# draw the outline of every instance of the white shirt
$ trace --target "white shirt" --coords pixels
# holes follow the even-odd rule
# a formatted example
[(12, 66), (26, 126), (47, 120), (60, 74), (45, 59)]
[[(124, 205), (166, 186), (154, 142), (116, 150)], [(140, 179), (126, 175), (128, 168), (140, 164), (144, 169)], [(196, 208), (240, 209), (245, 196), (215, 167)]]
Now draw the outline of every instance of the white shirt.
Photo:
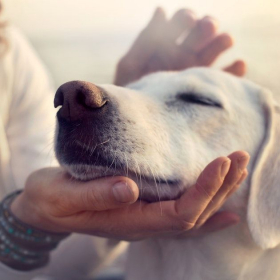
[[(54, 90), (48, 74), (32, 48), (18, 30), (13, 27), (6, 27), (5, 35), (9, 43), (9, 49), (0, 59), (0, 198), (13, 191), (24, 187), (26, 179), (30, 173), (40, 168), (56, 164), (53, 155), (53, 145), (52, 141), (55, 124), (55, 110), (53, 106)], [(51, 262), (47, 267), (31, 272), (21, 272), (11, 269), (0, 263), (0, 279), (7, 280), (29, 280), (36, 276), (34, 279), (85, 279), (96, 272), (105, 258), (110, 261), (109, 252), (113, 256), (123, 249), (123, 244), (109, 246), (106, 239), (74, 234), (64, 241), (60, 245), (51, 255)]]

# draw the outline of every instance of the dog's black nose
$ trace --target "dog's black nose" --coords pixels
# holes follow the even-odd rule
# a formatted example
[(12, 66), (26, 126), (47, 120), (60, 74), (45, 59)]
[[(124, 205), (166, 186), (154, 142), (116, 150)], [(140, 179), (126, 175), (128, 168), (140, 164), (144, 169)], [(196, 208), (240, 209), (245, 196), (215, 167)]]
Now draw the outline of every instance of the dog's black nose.
[(60, 86), (55, 94), (54, 103), (55, 108), (59, 106), (62, 106), (59, 112), (59, 116), (70, 121), (74, 121), (83, 119), (89, 113), (100, 113), (101, 109), (105, 106), (108, 101), (108, 99), (104, 91), (100, 88), (93, 84), (88, 82), (78, 81), (71, 81), (73, 82), (68, 82)]

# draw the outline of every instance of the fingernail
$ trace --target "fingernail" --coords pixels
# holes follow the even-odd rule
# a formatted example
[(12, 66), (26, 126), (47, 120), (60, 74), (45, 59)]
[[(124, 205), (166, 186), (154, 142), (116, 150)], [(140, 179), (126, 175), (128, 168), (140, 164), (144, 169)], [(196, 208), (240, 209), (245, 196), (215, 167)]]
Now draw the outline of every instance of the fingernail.
[(238, 160), (238, 168), (242, 171), (246, 168), (249, 162), (250, 157), (248, 156), (242, 156), (244, 157), (240, 157)]
[(224, 178), (227, 174), (229, 170), (231, 162), (229, 159), (227, 160), (225, 160), (222, 165), (221, 168), (221, 169), (220, 173), (222, 178)]
[(113, 194), (116, 200), (121, 203), (128, 203), (133, 201), (134, 199), (134, 195), (129, 185), (125, 182), (117, 182), (113, 187)]

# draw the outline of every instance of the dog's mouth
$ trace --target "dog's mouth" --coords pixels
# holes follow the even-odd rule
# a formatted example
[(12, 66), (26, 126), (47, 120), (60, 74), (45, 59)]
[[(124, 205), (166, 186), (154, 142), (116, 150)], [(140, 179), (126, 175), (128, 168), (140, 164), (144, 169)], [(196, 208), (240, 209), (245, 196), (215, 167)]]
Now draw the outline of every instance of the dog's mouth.
[[(124, 169), (119, 166), (115, 166), (112, 163), (111, 166), (93, 165), (86, 164), (80, 163), (75, 164), (67, 165), (64, 164), (64, 168), (66, 169), (68, 173), (76, 179), (84, 181), (88, 181), (102, 178), (106, 177), (123, 176), (127, 177), (135, 181), (139, 188), (140, 192), (140, 199), (150, 202), (168, 200), (174, 199), (178, 198), (181, 194), (180, 187), (180, 181), (173, 179), (167, 179), (153, 176), (149, 176), (141, 174), (141, 172), (129, 169), (130, 168)], [(174, 191), (166, 193), (162, 191), (163, 186), (164, 187), (169, 189)]]
[(68, 172), (75, 178), (79, 180), (87, 181), (101, 178), (111, 176), (125, 176), (131, 178), (135, 178), (139, 181), (142, 181), (151, 185), (154, 184), (161, 185), (165, 184), (166, 185), (176, 185), (180, 184), (180, 180), (168, 179), (157, 177), (144, 175), (128, 168), (125, 170), (119, 167), (112, 168), (113, 163), (109, 166), (95, 165), (91, 165), (80, 163), (76, 164), (68, 165), (64, 165)]
[(64, 142), (63, 149), (58, 145), (57, 150), (56, 148), (57, 157), (61, 164), (67, 171), (70, 175), (79, 180), (86, 181), (107, 177), (122, 176), (127, 177), (135, 181), (139, 188), (140, 192), (140, 199), (150, 202), (175, 199), (179, 197), (181, 194), (182, 185), (180, 180), (173, 178), (167, 178), (164, 176), (156, 175), (152, 172), (144, 172), (138, 165), (130, 164), (128, 159), (126, 157), (122, 158), (115, 156), (114, 158), (107, 150), (99, 149), (95, 149), (93, 152), (85, 150), (79, 141), (75, 141), (70, 144)]
[(56, 156), (59, 162), (68, 172), (72, 176), (76, 179), (86, 181), (112, 176), (122, 176), (127, 177), (136, 182), (140, 190), (140, 199), (151, 202), (155, 201), (175, 199), (181, 195), (184, 188), (182, 182), (177, 175), (172, 176), (164, 174), (159, 170), (154, 167), (152, 169), (150, 163), (145, 161), (140, 162), (136, 162), (133, 154), (137, 148), (133, 142), (123, 138), (116, 140), (117, 136), (111, 133), (112, 127), (106, 131), (104, 123), (101, 130), (99, 122), (95, 127), (93, 123), (68, 122), (60, 118), (58, 113), (59, 125), (55, 148)]

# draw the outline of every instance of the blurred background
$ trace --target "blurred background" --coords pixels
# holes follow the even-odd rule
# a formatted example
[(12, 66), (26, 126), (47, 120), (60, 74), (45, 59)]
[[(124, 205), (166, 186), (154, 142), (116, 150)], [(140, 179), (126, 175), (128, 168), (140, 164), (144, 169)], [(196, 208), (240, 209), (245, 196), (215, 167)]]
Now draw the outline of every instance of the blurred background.
[(142, 28), (147, 24), (157, 6), (162, 6), (170, 17), (176, 10), (183, 7), (192, 8), (199, 16), (211, 15), (217, 18), (220, 22), (221, 31), (226, 31), (231, 33), (235, 39), (235, 47), (229, 51), (216, 63), (215, 67), (229, 63), (234, 58), (242, 58), (247, 60), (249, 67), (248, 77), (270, 88), (275, 92), (280, 91), (280, 0), (190, 0), (186, 1), (180, 0), (143, 0), (139, 1), (127, 0), (81, 0), (77, 1), (71, 0), (4, 0), (5, 18), (20, 28), (30, 40), (49, 69), (57, 85), (70, 80), (79, 79), (100, 83), (112, 83), (116, 62), (126, 51)]
[[(248, 64), (248, 73), (247, 77), (267, 87), (280, 96), (280, 0), (143, 0), (139, 1), (131, 0), (46, 0), (4, 0), (4, 13), (7, 20), (21, 29), (32, 43), (52, 75), (57, 86), (67, 81), (79, 79), (99, 83), (112, 83), (116, 63), (128, 49), (138, 34), (150, 19), (156, 7), (160, 6), (164, 8), (169, 17), (178, 9), (186, 7), (194, 10), (199, 16), (210, 15), (216, 17), (220, 22), (220, 29), (233, 35), (235, 39), (235, 46), (218, 60), (214, 66), (219, 67), (227, 65), (237, 58), (245, 59)], [(116, 264), (111, 273), (116, 276), (120, 267)]]

